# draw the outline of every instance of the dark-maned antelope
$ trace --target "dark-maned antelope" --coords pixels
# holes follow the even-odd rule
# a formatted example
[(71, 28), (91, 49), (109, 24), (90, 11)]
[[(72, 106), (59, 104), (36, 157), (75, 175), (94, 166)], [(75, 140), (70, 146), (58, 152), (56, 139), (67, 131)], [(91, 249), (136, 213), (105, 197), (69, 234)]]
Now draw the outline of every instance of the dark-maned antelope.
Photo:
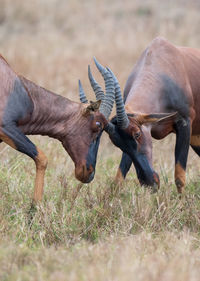
[(152, 166), (152, 143), (151, 136), (157, 139), (162, 139), (172, 132), (176, 134), (175, 157), (175, 183), (180, 194), (184, 189), (186, 179), (185, 175), (189, 146), (200, 156), (200, 50), (186, 47), (178, 47), (173, 45), (163, 38), (155, 38), (142, 54), (136, 63), (127, 81), (124, 92), (124, 96), (125, 108), (120, 97), (120, 87), (115, 77), (117, 116), (107, 125), (106, 129), (113, 143), (123, 151), (122, 157), (116, 177), (116, 182), (121, 182), (125, 177), (133, 161), (137, 174), (138, 178), (141, 184), (151, 186), (159, 186), (159, 178)]
[[(44, 176), (47, 164), (47, 159), (43, 152), (30, 141), (25, 135), (37, 135), (35, 134), (45, 135), (59, 140), (74, 162), (75, 166), (75, 177), (86, 184), (93, 179), (95, 171), (96, 159), (100, 138), (102, 131), (106, 125), (113, 106), (115, 94), (114, 91), (114, 81), (112, 75), (107, 71), (102, 72), (105, 82), (106, 94), (104, 98), (104, 93), (100, 93), (102, 102), (97, 101), (93, 103), (87, 104), (87, 100), (82, 88), (80, 81), (79, 82), (81, 103), (74, 102), (62, 96), (55, 94), (16, 74), (10, 67), (3, 57), (0, 56), (0, 121), (0, 140), (6, 143), (15, 149), (29, 156), (35, 161), (36, 167), (36, 175), (34, 191), (34, 201), (42, 200), (44, 181)], [(99, 100), (99, 93), (97, 90), (97, 97)]]

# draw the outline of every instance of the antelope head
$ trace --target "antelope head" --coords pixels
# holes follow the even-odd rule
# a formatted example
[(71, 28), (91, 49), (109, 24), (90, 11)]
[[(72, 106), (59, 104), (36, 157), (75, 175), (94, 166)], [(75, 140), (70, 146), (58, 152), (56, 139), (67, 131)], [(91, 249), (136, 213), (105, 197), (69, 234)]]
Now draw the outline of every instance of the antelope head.
[(105, 95), (101, 88), (92, 76), (90, 66), (88, 68), (88, 74), (90, 82), (96, 96), (97, 101), (93, 102), (88, 102), (80, 80), (79, 81), (79, 93), (81, 104), (79, 109), (71, 122), (70, 128), (68, 128), (69, 133), (67, 138), (62, 141), (64, 147), (67, 151), (71, 157), (75, 164), (75, 175), (77, 179), (85, 183), (88, 183), (94, 178), (97, 154), (101, 136), (104, 129), (107, 126), (114, 102), (115, 96), (114, 80), (111, 73), (106, 69), (98, 63), (96, 59), (94, 59), (97, 67), (104, 79), (105, 83)]
[(116, 116), (106, 125), (105, 130), (108, 134), (113, 144), (120, 148), (124, 153), (128, 154), (132, 161), (135, 167), (138, 178), (141, 185), (150, 186), (154, 186), (153, 190), (159, 186), (159, 177), (157, 173), (153, 170), (152, 163), (152, 149), (151, 130), (151, 126), (158, 122), (167, 122), (172, 119), (173, 119), (176, 113), (156, 113), (148, 114), (142, 113), (126, 112), (124, 104), (121, 93), (120, 86), (117, 79), (110, 69), (106, 69), (111, 73), (114, 80), (115, 91), (116, 111)]

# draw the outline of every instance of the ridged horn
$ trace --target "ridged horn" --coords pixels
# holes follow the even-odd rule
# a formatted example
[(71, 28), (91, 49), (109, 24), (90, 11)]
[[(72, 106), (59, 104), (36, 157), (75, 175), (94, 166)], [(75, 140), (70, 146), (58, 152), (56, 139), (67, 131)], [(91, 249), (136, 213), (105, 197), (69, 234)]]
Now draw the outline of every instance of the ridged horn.
[(88, 101), (85, 94), (80, 80), (79, 81), (79, 93), (80, 101), (83, 103), (88, 103)]
[(126, 129), (127, 128), (129, 124), (129, 120), (127, 115), (125, 111), (124, 103), (122, 97), (120, 86), (118, 81), (116, 77), (112, 71), (108, 68), (107, 69), (111, 74), (113, 78), (114, 82), (115, 90), (115, 96), (116, 106), (117, 118), (117, 122), (118, 126), (122, 129)]
[(94, 63), (95, 61), (96, 66), (102, 75), (104, 79), (105, 83), (105, 87), (106, 93), (105, 97), (100, 106), (99, 110), (105, 117), (108, 120), (112, 110), (115, 98), (115, 94), (114, 81), (111, 73), (105, 68), (94, 58)]
[(104, 93), (101, 87), (96, 81), (93, 76), (91, 72), (90, 65), (88, 65), (88, 75), (90, 82), (91, 85), (95, 93), (95, 94), (97, 101), (99, 100), (103, 101), (104, 97)]

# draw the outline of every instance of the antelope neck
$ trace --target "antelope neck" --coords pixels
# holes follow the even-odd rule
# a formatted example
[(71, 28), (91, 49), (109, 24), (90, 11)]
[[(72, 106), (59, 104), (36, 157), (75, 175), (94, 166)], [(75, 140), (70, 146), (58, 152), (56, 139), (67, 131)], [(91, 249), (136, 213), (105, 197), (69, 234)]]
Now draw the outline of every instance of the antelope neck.
[(58, 95), (43, 88), (28, 80), (21, 76), (20, 78), (26, 89), (31, 99), (33, 104), (33, 108), (32, 113), (29, 120), (22, 121), (19, 125), (21, 129), (25, 134), (34, 135), (40, 134), (41, 135), (46, 135), (54, 138), (59, 139), (66, 133), (66, 129), (70, 122), (70, 120), (74, 119), (77, 114), (80, 110), (80, 104), (72, 101), (62, 96)]

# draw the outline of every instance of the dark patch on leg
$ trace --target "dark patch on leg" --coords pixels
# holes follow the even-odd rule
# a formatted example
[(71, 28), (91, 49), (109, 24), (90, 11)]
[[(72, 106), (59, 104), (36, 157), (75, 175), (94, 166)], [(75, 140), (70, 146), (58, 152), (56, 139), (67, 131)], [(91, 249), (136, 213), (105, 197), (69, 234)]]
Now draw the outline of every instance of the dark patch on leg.
[(182, 116), (180, 117), (187, 118), (189, 115), (189, 110), (190, 106), (189, 105), (189, 101), (184, 90), (174, 81), (168, 76), (166, 75), (160, 75), (163, 84), (162, 93), (162, 99), (163, 105), (166, 110), (166, 112), (176, 112), (176, 111)]
[[(13, 91), (10, 93), (3, 116), (2, 123), (2, 130), (5, 135), (4, 137), (4, 141), (9, 144), (13, 147), (13, 142), (15, 148), (19, 151), (26, 154), (34, 159), (37, 155), (37, 151), (35, 146), (20, 130), (17, 126), (18, 122), (29, 118), (33, 110), (33, 104), (26, 90), (18, 77), (15, 81)], [(11, 139), (12, 143), (7, 142)], [(9, 138), (6, 141), (6, 135)]]
[(187, 120), (182, 119), (178, 121), (177, 121), (175, 125), (176, 137), (175, 156), (176, 161), (174, 162), (178, 163), (179, 162), (184, 169), (186, 169), (187, 159), (190, 142), (190, 122), (187, 118)]
[(24, 120), (29, 118), (33, 110), (33, 104), (26, 90), (21, 82), (19, 78), (18, 77), (15, 81), (13, 90), (9, 95), (5, 110), (4, 110), (2, 122), (2, 126), (4, 126), (13, 122), (13, 123), (17, 124), (20, 120)]
[(9, 125), (4, 126), (2, 130), (3, 130), (4, 134), (11, 140), (14, 145), (14, 146), (5, 140), (3, 139), (4, 141), (14, 148), (23, 153), (29, 156), (34, 159), (37, 157), (38, 153), (36, 147), (20, 130), (20, 129), (13, 124), (9, 124)]
[(34, 198), (35, 202), (36, 202), (42, 199), (44, 183), (44, 177), (47, 164), (47, 159), (43, 152), (36, 148), (36, 147), (22, 132), (17, 126), (20, 123), (21, 124), (28, 121), (32, 113), (33, 109), (33, 104), (26, 90), (19, 79), (18, 77), (15, 81), (14, 86), (12, 93), (10, 93), (3, 116), (2, 121), (2, 132), (0, 138), (5, 142), (14, 148), (23, 153), (34, 159), (36, 166), (36, 175), (34, 193)]
[(188, 153), (190, 142), (190, 122), (187, 118), (186, 120), (182, 119), (175, 124), (176, 137), (175, 154), (175, 182), (177, 186), (178, 192), (182, 192), (185, 186), (185, 172), (187, 163)]
[(34, 191), (34, 201), (36, 202), (42, 200), (44, 183), (44, 178), (45, 172), (47, 165), (47, 159), (43, 152), (41, 150), (37, 149), (35, 145), (15, 126), (13, 125), (9, 125), (11, 126), (6, 126), (2, 129), (5, 135), (1, 136), (4, 141), (11, 146), (21, 152), (29, 156), (33, 159), (34, 159), (36, 166), (36, 175)]
[(16, 146), (12, 139), (7, 136), (8, 135), (2, 135), (1, 133), (1, 137), (2, 141), (9, 145), (11, 147), (15, 149), (16, 149)]

